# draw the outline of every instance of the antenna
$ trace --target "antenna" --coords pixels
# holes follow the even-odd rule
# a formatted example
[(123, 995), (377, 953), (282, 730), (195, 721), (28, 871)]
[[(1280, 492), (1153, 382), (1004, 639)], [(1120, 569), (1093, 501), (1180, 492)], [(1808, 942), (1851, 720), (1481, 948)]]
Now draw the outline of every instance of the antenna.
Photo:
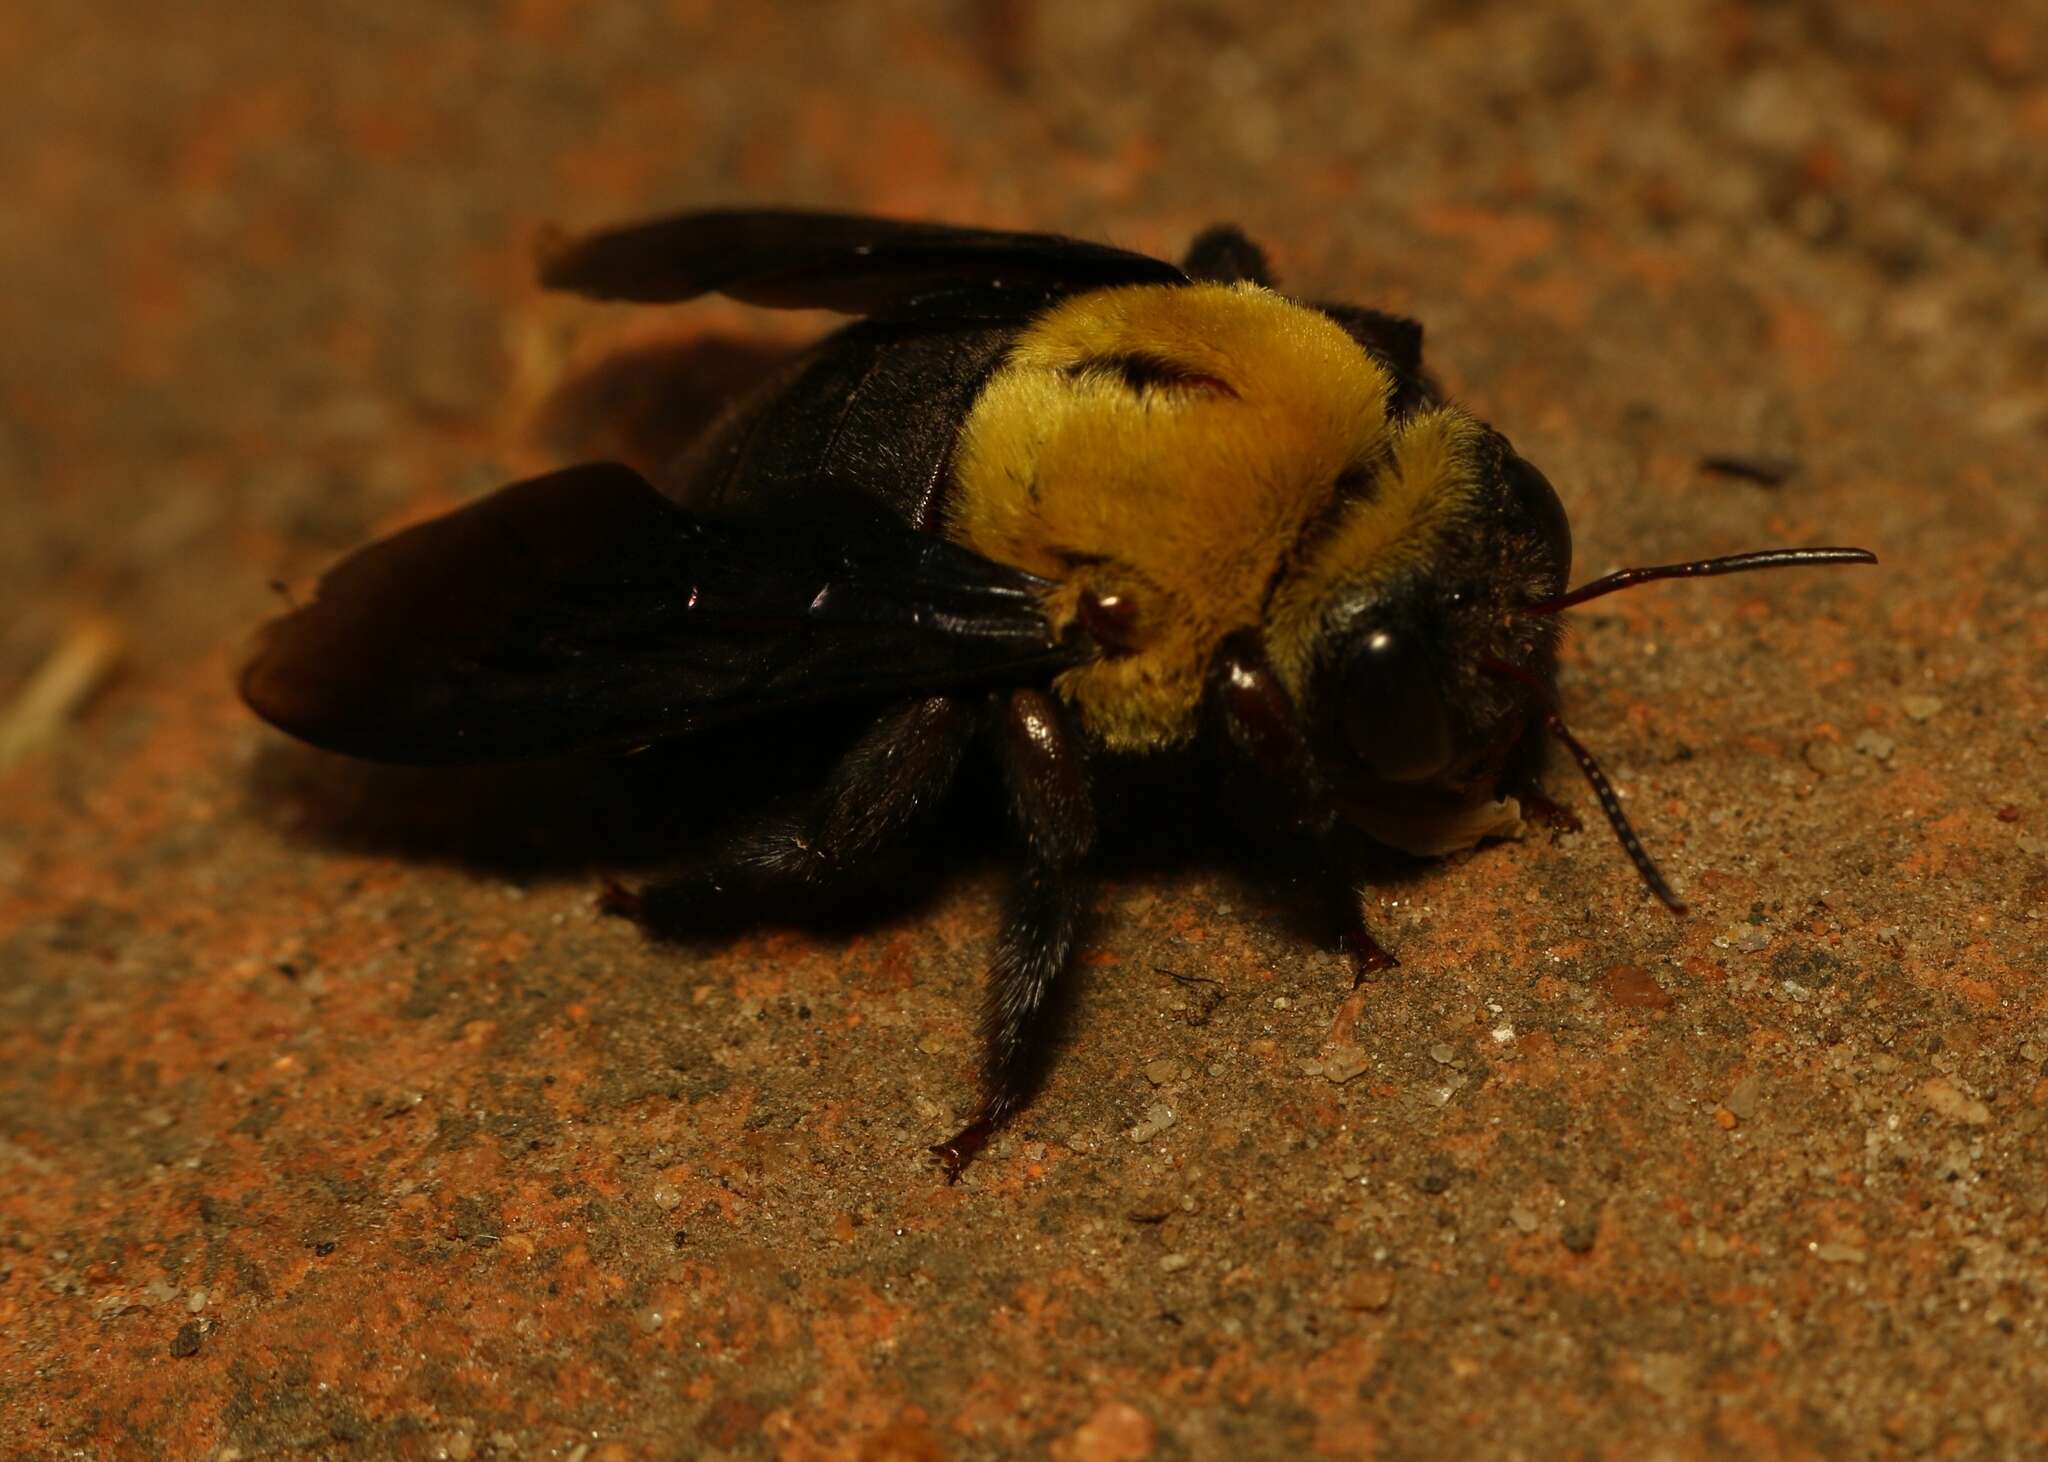
[(1673, 912), (1682, 915), (1688, 910), (1645, 849), (1622, 808), (1619, 795), (1589, 750), (1568, 730), (1555, 706), (1550, 690), (1531, 673), (1506, 661), (1491, 658), (1481, 661), (1481, 668), (1489, 673), (1520, 682), (1536, 694), (1548, 730), (1569, 750), (1594, 792), (1602, 810), (1635, 869), (1647, 887)]
[(1677, 564), (1624, 569), (1592, 581), (1576, 589), (1518, 607), (1521, 614), (1550, 615), (1619, 590), (1664, 579), (1707, 577), (1764, 569), (1829, 564), (1877, 564), (1876, 554), (1864, 549), (1844, 547), (1812, 547), (1763, 550)]
[(1592, 754), (1567, 728), (1555, 710), (1546, 713), (1546, 727), (1570, 752), (1591, 786), (1601, 807), (1626, 854), (1645, 884), (1674, 914), (1684, 915), (1688, 907), (1678, 896), (1641, 843), (1621, 806), (1618, 794)]
[[(1676, 564), (1623, 569), (1556, 596), (1520, 606), (1518, 613), (1549, 616), (1618, 590), (1664, 579), (1709, 577), (1760, 569), (1833, 564), (1876, 564), (1876, 555), (1866, 549), (1845, 547), (1814, 547), (1762, 550)], [(1569, 731), (1556, 708), (1553, 692), (1528, 671), (1504, 661), (1491, 658), (1480, 663), (1487, 672), (1519, 681), (1534, 692), (1544, 714), (1546, 727), (1569, 751), (1589, 783), (1621, 845), (1644, 883), (1674, 913), (1685, 914), (1686, 908), (1640, 842), (1622, 808), (1617, 792), (1589, 750)]]

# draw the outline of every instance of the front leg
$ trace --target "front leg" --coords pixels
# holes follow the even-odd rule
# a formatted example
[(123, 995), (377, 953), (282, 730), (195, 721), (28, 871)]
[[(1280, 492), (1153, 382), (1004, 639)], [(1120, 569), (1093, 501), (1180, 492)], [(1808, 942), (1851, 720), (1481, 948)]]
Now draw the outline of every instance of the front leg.
[(1079, 868), (1095, 839), (1094, 807), (1080, 741), (1057, 702), (1045, 690), (1029, 689), (1011, 692), (1001, 710), (997, 731), (1013, 821), (1026, 844), (1026, 864), (1013, 887), (988, 979), (981, 1026), (985, 1048), (981, 1101), (974, 1119), (952, 1138), (932, 1148), (949, 1179), (955, 1179), (1001, 1124), (1023, 1105), (1036, 1081), (1050, 1023), (1048, 996), (1070, 961), (1088, 890)]
[(1550, 797), (1540, 786), (1531, 781), (1520, 788), (1517, 795), (1522, 811), (1529, 820), (1540, 823), (1556, 834), (1577, 833), (1583, 831), (1583, 823), (1575, 812)]
[(1356, 860), (1345, 857), (1338, 844), (1340, 840), (1333, 836), (1324, 845), (1325, 866), (1335, 873), (1324, 873), (1324, 886), (1340, 949), (1349, 956), (1353, 974), (1352, 989), (1356, 989), (1376, 974), (1400, 965), (1394, 954), (1379, 943), (1366, 918), (1360, 891), (1362, 881)]
[(1268, 791), (1268, 808), (1275, 806), (1313, 851), (1325, 898), (1335, 915), (1340, 945), (1351, 956), (1355, 988), (1375, 973), (1398, 965), (1398, 960), (1377, 941), (1364, 917), (1353, 860), (1345, 854), (1332, 799), (1302, 729), (1300, 713), (1268, 661), (1257, 635), (1247, 631), (1232, 636), (1222, 645), (1211, 673), (1209, 700), (1224, 739), (1257, 774)]

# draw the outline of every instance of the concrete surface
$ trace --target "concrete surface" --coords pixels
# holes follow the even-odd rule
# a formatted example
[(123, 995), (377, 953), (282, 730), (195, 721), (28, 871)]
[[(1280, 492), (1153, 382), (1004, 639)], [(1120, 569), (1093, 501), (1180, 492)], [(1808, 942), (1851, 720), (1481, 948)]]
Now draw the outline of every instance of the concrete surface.
[[(565, 2), (196, 6), (15, 0), (0, 34), (0, 705), (97, 615), (126, 637), (123, 668), (0, 785), (0, 1452), (25, 1457), (849, 1457), (2037, 1455), (2048, 1446), (2048, 1086), (2044, 468), (2048, 468), (2048, 26), (2037, 7), (1971, 3), (1390, 4), (574, 5)], [(370, 535), (660, 420), (620, 356), (664, 360), (717, 332), (743, 353), (819, 326), (725, 307), (637, 313), (541, 299), (526, 279), (532, 231), (711, 201), (798, 201), (1082, 232), (1167, 251), (1219, 217), (1268, 239), (1288, 283), (1419, 314), (1437, 370), (1561, 486), (1586, 572), (1787, 541), (1869, 543), (1884, 568), (1659, 587), (1581, 612), (1567, 666), (1568, 705), (1695, 909), (1682, 921), (1653, 906), (1601, 829), (1398, 871), (1370, 891), (1403, 967), (1361, 991), (1215, 856), (1176, 860), (1134, 827), (1103, 891), (1064, 1054), (1029, 1115), (955, 1188), (924, 1157), (969, 1092), (972, 999), (999, 881), (992, 857), (850, 930), (749, 929), (701, 950), (656, 949), (595, 910), (598, 873), (638, 871), (702, 831), (684, 766), (489, 777), (375, 774), (283, 744), (233, 701), (229, 667), (273, 597)], [(1715, 451), (1797, 458), (1775, 489), (1700, 472)]]

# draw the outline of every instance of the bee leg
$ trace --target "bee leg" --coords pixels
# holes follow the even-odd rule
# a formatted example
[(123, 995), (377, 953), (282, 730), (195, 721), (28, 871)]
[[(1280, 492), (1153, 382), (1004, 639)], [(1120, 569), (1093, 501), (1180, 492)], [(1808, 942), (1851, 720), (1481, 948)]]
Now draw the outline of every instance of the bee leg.
[(1182, 264), (1183, 271), (1195, 280), (1220, 283), (1249, 282), (1269, 287), (1273, 282), (1269, 265), (1263, 250), (1234, 225), (1218, 224), (1204, 230), (1191, 244)]
[(1365, 919), (1356, 884), (1347, 879), (1337, 890), (1341, 903), (1340, 914), (1344, 921), (1339, 945), (1350, 955), (1353, 971), (1353, 990), (1367, 982), (1375, 974), (1398, 966), (1399, 960), (1379, 943)]
[(1014, 822), (1026, 842), (1026, 864), (1013, 889), (989, 974), (981, 1026), (985, 1047), (982, 1101), (974, 1119), (955, 1136), (931, 1149), (950, 1180), (955, 1178), (999, 1126), (1023, 1104), (1035, 1082), (1047, 1027), (1048, 996), (1070, 959), (1086, 901), (1086, 884), (1078, 869), (1094, 842), (1095, 820), (1092, 797), (1079, 742), (1054, 698), (1042, 689), (1011, 691), (999, 721), (1000, 751)]
[(1297, 831), (1317, 849), (1319, 865), (1336, 875), (1325, 874), (1341, 946), (1351, 955), (1355, 988), (1376, 973), (1399, 963), (1376, 939), (1364, 920), (1352, 863), (1339, 845), (1335, 816), (1301, 728), (1299, 715), (1254, 635), (1242, 631), (1223, 642), (1211, 673), (1210, 696), (1225, 737), (1263, 776), (1279, 802), (1293, 813)]
[(603, 895), (606, 910), (627, 914), (658, 935), (701, 930), (711, 909), (767, 895), (830, 894), (844, 885), (864, 861), (899, 838), (921, 815), (944, 795), (975, 732), (978, 718), (957, 698), (933, 695), (885, 713), (844, 755), (821, 790), (804, 810), (772, 818), (743, 834), (702, 867), (634, 894), (610, 884)]
[(1210, 671), (1209, 704), (1226, 740), (1257, 773), (1282, 811), (1293, 819), (1295, 831), (1318, 843), (1325, 840), (1335, 820), (1309, 745), (1302, 734), (1299, 713), (1268, 661), (1256, 634), (1242, 630), (1223, 641)]
[(1529, 727), (1507, 751), (1495, 777), (1501, 794), (1515, 796), (1527, 821), (1541, 825), (1556, 835), (1583, 831), (1583, 822), (1572, 809), (1549, 796), (1542, 786), (1541, 776), (1551, 744), (1540, 727)]
[(1583, 823), (1575, 812), (1548, 796), (1542, 789), (1531, 782), (1519, 789), (1517, 795), (1523, 811), (1531, 820), (1542, 824), (1557, 834), (1583, 832)]

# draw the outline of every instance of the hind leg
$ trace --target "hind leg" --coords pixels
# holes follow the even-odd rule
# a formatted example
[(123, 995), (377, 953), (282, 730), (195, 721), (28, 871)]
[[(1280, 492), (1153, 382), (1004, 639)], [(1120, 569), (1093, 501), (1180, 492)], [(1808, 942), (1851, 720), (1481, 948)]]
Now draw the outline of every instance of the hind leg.
[(974, 738), (978, 719), (967, 705), (949, 696), (934, 696), (906, 704), (884, 715), (843, 757), (820, 792), (801, 810), (771, 817), (735, 839), (701, 867), (633, 894), (616, 888), (607, 894), (607, 907), (634, 918), (656, 934), (673, 936), (702, 930), (706, 921), (762, 898), (827, 899), (854, 880), (864, 862), (896, 842), (948, 791), (965, 750)]

